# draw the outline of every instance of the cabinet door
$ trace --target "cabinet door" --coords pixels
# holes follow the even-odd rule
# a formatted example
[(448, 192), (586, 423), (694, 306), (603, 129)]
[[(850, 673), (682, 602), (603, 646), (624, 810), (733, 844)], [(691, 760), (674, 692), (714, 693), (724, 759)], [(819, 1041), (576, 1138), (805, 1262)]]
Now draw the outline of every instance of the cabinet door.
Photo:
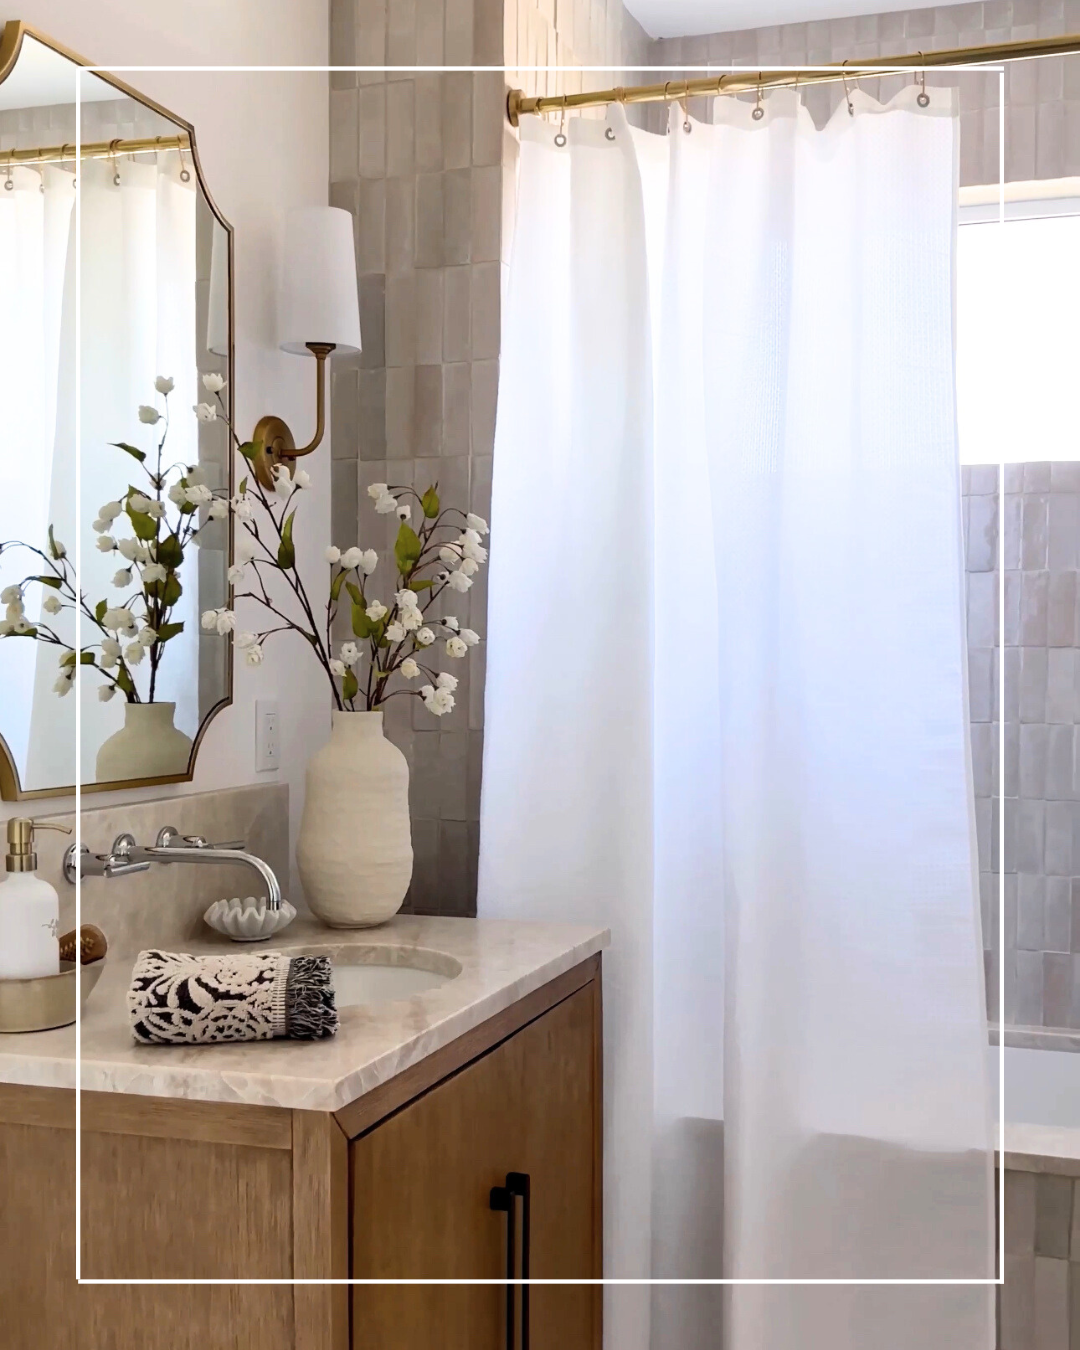
[[(528, 1172), (531, 1179), (531, 1276), (549, 1279), (598, 1277), (600, 1216), (596, 1130), (600, 1086), (597, 1044), (599, 988), (594, 981), (355, 1141), (351, 1146), (353, 1276), (372, 1279), (500, 1279), (506, 1272), (507, 1215), (489, 1209), (490, 1188), (503, 1184), (508, 1171)], [(452, 1286), (353, 1286), (353, 1350), (502, 1350), (506, 1344), (504, 1284)], [(532, 1286), (530, 1304), (531, 1350), (594, 1350), (599, 1333), (598, 1286)]]

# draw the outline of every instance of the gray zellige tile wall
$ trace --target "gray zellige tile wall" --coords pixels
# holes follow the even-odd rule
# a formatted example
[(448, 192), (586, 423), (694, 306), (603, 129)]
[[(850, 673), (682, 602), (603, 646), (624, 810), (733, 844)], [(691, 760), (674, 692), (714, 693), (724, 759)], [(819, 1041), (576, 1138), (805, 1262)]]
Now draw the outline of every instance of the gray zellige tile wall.
[[(1056, 462), (1006, 466), (1004, 499), (1005, 783), (1005, 1021), (1024, 1026), (1080, 1027), (1080, 565), (1080, 463)], [(997, 621), (997, 577), (993, 570), (998, 524), (995, 465), (964, 470), (968, 582), (968, 627), (973, 759), (990, 1013), (996, 1016), (998, 959), (997, 812), (993, 799), (997, 786), (997, 654), (993, 644)]]

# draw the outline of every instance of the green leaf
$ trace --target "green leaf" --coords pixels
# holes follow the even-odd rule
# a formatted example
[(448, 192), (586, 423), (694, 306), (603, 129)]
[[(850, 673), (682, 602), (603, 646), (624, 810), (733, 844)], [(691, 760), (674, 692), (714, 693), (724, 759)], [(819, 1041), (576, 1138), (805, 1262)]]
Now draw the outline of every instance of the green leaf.
[(422, 545), (419, 537), (416, 533), (406, 522), (402, 521), (394, 547), (395, 557), (399, 571), (402, 576), (408, 576), (419, 558), (422, 551)]
[(55, 540), (53, 527), (51, 523), (48, 527), (48, 542), (50, 555), (55, 561), (64, 556), (64, 552), (57, 544)]
[(18, 637), (35, 638), (38, 633), (38, 629), (35, 627), (29, 627), (27, 630), (21, 633), (9, 633), (4, 636), (9, 638)]
[(380, 682), (388, 678), (391, 673), (389, 670), (376, 670), (376, 682)]
[(424, 494), (421, 500), (421, 506), (425, 517), (432, 520), (438, 516), (440, 507), (440, 500), (437, 492), (435, 486), (430, 486)]
[(157, 521), (147, 514), (132, 510), (130, 504), (126, 509), (126, 513), (129, 517), (134, 532), (137, 538), (145, 542), (156, 538), (158, 525)]
[(184, 623), (181, 622), (163, 624), (158, 630), (158, 640), (161, 644), (166, 642), (180, 633), (184, 630)]
[[(240, 454), (250, 461), (262, 452), (262, 442), (251, 441), (251, 442), (242, 443), (238, 448)], [(242, 485), (241, 492), (244, 490)]]
[(355, 603), (352, 606), (352, 628), (354, 635), (363, 639), (370, 638), (374, 632), (375, 626), (367, 616), (364, 607)]
[(183, 561), (183, 550), (178, 538), (175, 533), (171, 533), (158, 543), (156, 553), (156, 561), (169, 569), (174, 569), (180, 566)]
[(345, 701), (350, 701), (355, 697), (358, 691), (358, 681), (353, 669), (347, 668), (342, 683), (342, 696)]
[(74, 650), (67, 650), (60, 659), (59, 664), (62, 669), (69, 667), (74, 666), (76, 662), (76, 655)]
[(345, 586), (354, 603), (363, 607), (367, 606), (361, 589), (354, 583), (350, 581), (346, 581)]
[(296, 514), (295, 510), (285, 518), (283, 523), (281, 541), (279, 545), (277, 557), (279, 567), (285, 570), (292, 569), (295, 565), (295, 551), (292, 535), (294, 518)]
[(416, 593), (432, 587), (433, 583), (432, 579), (415, 579), (408, 582), (408, 588)]
[(128, 694), (134, 692), (134, 685), (131, 677), (125, 666), (120, 666), (117, 671), (115, 678), (115, 684), (123, 693)]
[(108, 608), (107, 601), (103, 599), (96, 605), (94, 612), (96, 620), (101, 623)]
[(170, 572), (164, 583), (159, 583), (161, 587), (161, 598), (163, 603), (167, 608), (175, 605), (183, 593), (181, 583), (174, 572)]
[(126, 443), (120, 442), (110, 444), (123, 450), (141, 463), (145, 461), (146, 455), (144, 452)]
[(248, 479), (246, 475), (240, 482), (238, 490), (238, 495), (242, 497), (247, 492)]
[(85, 649), (80, 652), (80, 664), (85, 665), (94, 665), (95, 661), (93, 650)]
[(335, 602), (339, 600), (340, 594), (347, 575), (344, 571), (339, 571), (337, 575), (332, 579), (330, 590), (330, 600)]
[(62, 586), (62, 582), (60, 578), (53, 576), (42, 576), (31, 576), (27, 580), (33, 580), (45, 585), (58, 589)]

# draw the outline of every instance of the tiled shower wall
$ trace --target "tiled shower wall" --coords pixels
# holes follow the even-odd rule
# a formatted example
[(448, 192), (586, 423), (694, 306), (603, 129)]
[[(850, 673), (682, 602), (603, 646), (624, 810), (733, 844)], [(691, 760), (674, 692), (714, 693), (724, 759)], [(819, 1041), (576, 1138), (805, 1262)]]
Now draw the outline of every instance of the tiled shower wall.
[[(775, 65), (816, 64), (1023, 40), (1080, 32), (1080, 0), (988, 0), (972, 3), (802, 23), (654, 42), (650, 50), (653, 64), (734, 64), (765, 69)], [(1013, 62), (1006, 71), (1006, 178), (1014, 182), (1080, 174), (1080, 57)], [(966, 73), (937, 77), (940, 83), (955, 79), (961, 95), (961, 182), (968, 185), (998, 182), (999, 81), (997, 74)], [(807, 103), (819, 118), (841, 95), (837, 87), (806, 90)], [(865, 88), (879, 97), (891, 98), (901, 77), (865, 81)]]
[[(617, 0), (558, 0), (523, 0), (331, 0), (331, 65), (491, 65), (492, 73), (333, 72), (330, 79), (330, 202), (354, 214), (364, 350), (358, 358), (333, 362), (333, 540), (339, 545), (388, 546), (393, 528), (374, 514), (364, 489), (373, 480), (423, 488), (437, 479), (445, 501), (488, 517), (499, 349), (504, 205), (516, 143), (506, 121), (503, 64), (642, 60), (648, 41)], [(484, 646), (479, 646), (461, 666), (456, 709), (437, 722), (416, 699), (393, 699), (386, 708), (387, 732), (409, 758), (415, 863), (408, 911), (474, 914), (483, 726)], [(482, 570), (472, 590), (450, 612), (485, 636), (486, 587)]]

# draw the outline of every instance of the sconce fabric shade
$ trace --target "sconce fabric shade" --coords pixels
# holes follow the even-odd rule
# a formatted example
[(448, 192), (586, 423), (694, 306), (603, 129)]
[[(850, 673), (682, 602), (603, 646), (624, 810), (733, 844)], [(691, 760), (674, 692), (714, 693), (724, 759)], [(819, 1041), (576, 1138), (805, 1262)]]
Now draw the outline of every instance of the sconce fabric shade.
[(294, 354), (309, 355), (306, 343), (334, 343), (337, 353), (355, 353), (361, 351), (361, 341), (352, 217), (345, 209), (329, 207), (305, 207), (290, 212), (286, 221), (279, 312), (280, 348)]

